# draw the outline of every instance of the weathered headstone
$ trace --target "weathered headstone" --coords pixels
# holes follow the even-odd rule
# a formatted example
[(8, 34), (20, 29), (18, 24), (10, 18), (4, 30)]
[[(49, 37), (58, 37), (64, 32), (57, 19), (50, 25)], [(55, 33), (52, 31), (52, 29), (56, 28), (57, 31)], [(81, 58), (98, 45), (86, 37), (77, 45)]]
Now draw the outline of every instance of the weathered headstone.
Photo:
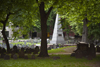
[(24, 48), (21, 48), (21, 52), (20, 50), (18, 54), (19, 56), (19, 58), (24, 58), (25, 54), (24, 52)]
[(35, 59), (35, 55), (33, 55), (32, 54), (31, 59)]
[(6, 53), (6, 49), (4, 48), (2, 48), (1, 51), (1, 53)]
[(13, 45), (13, 50), (16, 54), (17, 53), (19, 52), (16, 45), (14, 47)]
[(91, 56), (93, 58), (97, 57), (96, 56), (96, 50), (93, 43), (90, 44), (89, 54), (88, 52), (89, 56)]
[(5, 58), (3, 57), (7, 54), (1, 53), (1, 54), (1, 58)]
[(26, 53), (31, 54), (31, 49), (27, 48), (25, 52)]
[(13, 59), (18, 59), (17, 55), (15, 53), (13, 56)]
[(34, 51), (33, 54), (38, 54), (39, 50), (39, 48), (40, 47), (36, 46)]
[(54, 60), (60, 59), (60, 57), (58, 56), (54, 56), (53, 59)]
[(24, 56), (24, 59), (28, 59), (28, 56)]
[(10, 56), (9, 55), (5, 55), (4, 58), (4, 60), (9, 60), (10, 58)]

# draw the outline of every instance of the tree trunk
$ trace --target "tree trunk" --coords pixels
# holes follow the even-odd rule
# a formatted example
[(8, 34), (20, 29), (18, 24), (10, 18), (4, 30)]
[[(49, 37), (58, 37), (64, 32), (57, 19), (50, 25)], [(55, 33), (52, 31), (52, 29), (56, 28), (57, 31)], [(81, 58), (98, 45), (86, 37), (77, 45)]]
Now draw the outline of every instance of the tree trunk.
[(2, 32), (3, 37), (7, 47), (7, 52), (11, 51), (10, 50), (9, 42), (5, 33), (5, 29), (7, 21), (8, 21), (10, 15), (11, 15), (10, 11), (7, 15), (5, 20), (0, 22), (3, 24), (3, 28), (1, 34)]
[(39, 7), (40, 11), (41, 23), (41, 48), (40, 52), (39, 57), (48, 57), (49, 56), (47, 50), (47, 22), (46, 24), (47, 20), (46, 13), (45, 14), (44, 7), (44, 2), (41, 2), (40, 6)]
[(8, 41), (7, 37), (5, 33), (6, 22), (4, 22), (3, 25), (2, 34), (7, 47), (7, 52), (11, 51), (10, 50), (9, 42)]
[(88, 24), (88, 19), (86, 17), (83, 21), (83, 29), (82, 38), (82, 42), (83, 42), (87, 43), (88, 41), (87, 42), (88, 31), (87, 22)]

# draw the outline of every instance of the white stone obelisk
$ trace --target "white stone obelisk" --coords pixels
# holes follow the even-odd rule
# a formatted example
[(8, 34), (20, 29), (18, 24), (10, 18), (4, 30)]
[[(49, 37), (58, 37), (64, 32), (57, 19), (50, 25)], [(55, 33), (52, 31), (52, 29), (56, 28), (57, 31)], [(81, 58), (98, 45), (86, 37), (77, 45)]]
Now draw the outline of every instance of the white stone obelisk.
[(63, 32), (61, 28), (60, 19), (58, 13), (56, 16), (55, 24), (53, 32), (52, 41), (51, 39), (50, 44), (55, 44), (56, 45), (60, 43), (61, 44), (65, 44), (66, 43), (64, 39)]

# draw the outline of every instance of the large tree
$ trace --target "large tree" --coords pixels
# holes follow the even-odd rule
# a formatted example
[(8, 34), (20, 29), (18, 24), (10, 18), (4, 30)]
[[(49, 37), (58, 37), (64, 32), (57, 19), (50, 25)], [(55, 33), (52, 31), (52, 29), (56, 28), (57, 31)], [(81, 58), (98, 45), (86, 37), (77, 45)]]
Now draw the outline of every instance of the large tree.
[(39, 57), (48, 57), (47, 46), (47, 20), (49, 16), (50, 13), (54, 7), (60, 7), (61, 5), (61, 3), (62, 5), (65, 0), (63, 2), (58, 0), (51, 0), (47, 1), (43, 0), (44, 1), (36, 0), (38, 4), (39, 8), (40, 15), (41, 29), (41, 48), (40, 52)]

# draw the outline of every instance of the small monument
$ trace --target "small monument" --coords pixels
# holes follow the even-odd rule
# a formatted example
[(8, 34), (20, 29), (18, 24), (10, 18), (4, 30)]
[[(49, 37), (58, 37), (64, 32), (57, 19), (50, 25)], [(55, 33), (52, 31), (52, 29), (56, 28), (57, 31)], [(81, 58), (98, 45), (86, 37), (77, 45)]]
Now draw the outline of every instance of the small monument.
[(60, 19), (58, 13), (56, 16), (55, 24), (53, 32), (52, 41), (51, 39), (50, 44), (55, 44), (56, 45), (60, 43), (61, 44), (65, 44), (66, 43), (64, 39), (63, 32), (61, 28)]

